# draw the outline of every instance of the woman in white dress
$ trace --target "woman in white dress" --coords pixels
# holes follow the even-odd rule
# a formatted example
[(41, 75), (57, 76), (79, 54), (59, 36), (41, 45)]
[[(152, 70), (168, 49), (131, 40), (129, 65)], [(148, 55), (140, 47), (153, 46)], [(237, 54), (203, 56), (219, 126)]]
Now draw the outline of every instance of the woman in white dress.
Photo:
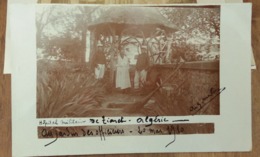
[(116, 77), (116, 88), (118, 88), (123, 89), (123, 90), (131, 87), (129, 71), (129, 60), (125, 54), (124, 51), (124, 49), (122, 48), (119, 55), (118, 56), (117, 63), (116, 68), (117, 66)]

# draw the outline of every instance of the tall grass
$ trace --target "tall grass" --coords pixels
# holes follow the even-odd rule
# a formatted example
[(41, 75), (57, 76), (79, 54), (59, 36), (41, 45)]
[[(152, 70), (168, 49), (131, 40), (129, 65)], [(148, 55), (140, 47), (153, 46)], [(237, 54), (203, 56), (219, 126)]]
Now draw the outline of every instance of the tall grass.
[(92, 110), (99, 108), (101, 103), (103, 99), (104, 89), (103, 91), (104, 85), (101, 83), (96, 81), (90, 70), (84, 65), (67, 62), (51, 61), (45, 61), (41, 60), (43, 61), (38, 61), (37, 65), (38, 69), (37, 74), (37, 118), (47, 118), (70, 117), (84, 117), (91, 116), (95, 114)]

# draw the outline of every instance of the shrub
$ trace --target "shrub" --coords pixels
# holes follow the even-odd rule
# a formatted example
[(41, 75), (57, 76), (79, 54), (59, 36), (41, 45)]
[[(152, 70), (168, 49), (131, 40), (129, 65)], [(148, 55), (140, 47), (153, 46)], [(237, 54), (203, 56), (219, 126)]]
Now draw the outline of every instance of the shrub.
[(101, 82), (97, 82), (86, 65), (78, 64), (69, 62), (51, 61), (44, 61), (42, 60), (37, 63), (38, 68), (37, 75), (37, 118), (48, 118), (71, 117), (83, 117), (90, 116), (96, 114), (91, 111), (99, 107), (103, 99), (103, 91), (104, 86)]

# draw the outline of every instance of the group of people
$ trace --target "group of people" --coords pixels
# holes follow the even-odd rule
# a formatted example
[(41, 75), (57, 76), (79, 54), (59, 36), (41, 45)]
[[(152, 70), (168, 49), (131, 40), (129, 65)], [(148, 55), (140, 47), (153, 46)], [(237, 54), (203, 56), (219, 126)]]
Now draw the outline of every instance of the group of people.
[[(132, 87), (131, 85), (130, 70), (130, 63), (129, 59), (126, 54), (126, 49), (122, 46), (119, 50), (119, 55), (118, 53), (117, 58), (115, 61), (115, 87), (124, 91)], [(147, 73), (147, 69), (148, 71), (150, 60), (149, 62), (149, 57), (147, 53), (147, 49), (144, 45), (140, 48), (141, 52), (138, 53), (137, 60), (135, 67), (135, 72), (133, 82), (134, 80), (134, 89), (138, 89), (144, 85), (146, 81)], [(95, 64), (95, 75), (96, 79), (103, 79), (105, 72), (106, 58), (101, 46), (98, 46), (97, 50), (93, 59), (93, 61)]]

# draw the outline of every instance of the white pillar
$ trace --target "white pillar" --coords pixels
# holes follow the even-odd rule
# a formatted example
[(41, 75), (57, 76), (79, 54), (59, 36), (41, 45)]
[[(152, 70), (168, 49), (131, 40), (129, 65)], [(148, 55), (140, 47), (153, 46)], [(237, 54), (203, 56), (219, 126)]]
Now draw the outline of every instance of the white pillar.
[(91, 45), (90, 40), (90, 31), (87, 31), (86, 38), (86, 46), (85, 59), (86, 62), (89, 62), (90, 56), (90, 46), (91, 48), (90, 43)]

